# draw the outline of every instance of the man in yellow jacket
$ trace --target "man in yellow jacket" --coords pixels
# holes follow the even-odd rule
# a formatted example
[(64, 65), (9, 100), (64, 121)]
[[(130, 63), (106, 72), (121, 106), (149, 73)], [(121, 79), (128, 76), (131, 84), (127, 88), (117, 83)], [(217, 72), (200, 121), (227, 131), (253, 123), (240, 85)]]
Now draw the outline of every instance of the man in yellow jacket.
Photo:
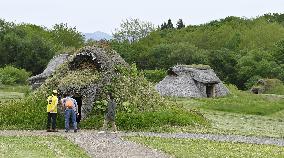
[[(52, 93), (52, 95), (47, 98), (48, 105), (47, 106), (47, 112), (48, 116), (47, 121), (47, 132), (57, 132), (56, 128), (56, 124), (57, 110), (58, 99), (57, 94), (57, 90), (53, 90)], [(52, 121), (52, 129), (50, 129), (50, 125)]]

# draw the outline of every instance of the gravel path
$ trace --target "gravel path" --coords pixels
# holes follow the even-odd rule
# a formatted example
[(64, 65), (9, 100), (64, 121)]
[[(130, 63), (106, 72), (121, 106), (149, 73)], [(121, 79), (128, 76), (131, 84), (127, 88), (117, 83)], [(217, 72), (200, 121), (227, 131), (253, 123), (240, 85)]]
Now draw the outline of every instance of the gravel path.
[(265, 137), (242, 136), (240, 135), (227, 135), (209, 134), (205, 134), (185, 133), (160, 133), (142, 132), (133, 132), (129, 133), (125, 133), (124, 137), (125, 136), (145, 136), (152, 137), (171, 138), (182, 138), (199, 139), (203, 139), (215, 141), (228, 142), (244, 143), (253, 144), (272, 145), (280, 146), (284, 146), (284, 139), (271, 138)]
[(195, 139), (203, 139), (216, 141), (229, 142), (234, 142), (256, 144), (264, 144), (269, 145), (284, 146), (284, 139), (269, 138), (259, 137), (241, 136), (237, 135), (228, 135), (206, 134), (182, 133), (162, 133), (140, 132), (130, 132), (126, 133), (124, 132), (120, 132), (117, 134), (105, 133), (107, 134), (98, 134), (98, 131), (90, 130), (83, 130), (76, 133), (71, 132), (67, 133), (61, 130), (55, 133), (48, 133), (44, 131), (32, 131), (0, 130), (0, 136), (41, 136), (56, 135), (65, 137), (77, 144), (81, 147), (86, 150), (88, 154), (92, 157), (100, 158), (121, 157), (134, 157), (132, 158), (143, 157), (149, 158), (156, 157), (171, 157), (157, 150), (150, 149), (134, 142), (126, 141), (121, 138), (124, 136), (146, 136), (151, 137), (174, 138), (178, 138), (182, 139), (186, 138)]
[(160, 158), (171, 157), (160, 151), (151, 149), (139, 144), (132, 142), (123, 140), (120, 136), (124, 136), (128, 135), (124, 133), (116, 134), (107, 133), (103, 134), (98, 134), (98, 131), (90, 130), (83, 130), (76, 133), (71, 132), (65, 133), (62, 129), (58, 132), (53, 133), (53, 132), (40, 131), (6, 130), (0, 130), (0, 136), (46, 136), (50, 135), (63, 136), (77, 144), (87, 152), (91, 157), (98, 158), (118, 158), (116, 157), (123, 158)]

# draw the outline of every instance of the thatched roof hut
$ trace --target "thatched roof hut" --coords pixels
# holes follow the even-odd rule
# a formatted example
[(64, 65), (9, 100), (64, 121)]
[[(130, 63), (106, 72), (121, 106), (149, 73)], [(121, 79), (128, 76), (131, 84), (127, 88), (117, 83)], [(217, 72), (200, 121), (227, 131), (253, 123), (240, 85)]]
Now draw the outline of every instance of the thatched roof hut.
[(205, 66), (197, 67), (199, 66), (182, 65), (178, 65), (173, 67), (168, 70), (168, 75), (161, 81), (156, 85), (156, 88), (159, 93), (164, 96), (190, 97), (198, 98), (205, 97), (215, 97), (228, 95), (229, 91), (209, 66)]
[(41, 86), (49, 76), (51, 76), (54, 71), (61, 65), (68, 60), (69, 55), (67, 54), (61, 54), (52, 58), (48, 64), (47, 67), (42, 73), (35, 76), (30, 77), (28, 80), (30, 84), (31, 84), (33, 89), (35, 89)]
[(102, 91), (104, 86), (110, 84), (112, 78), (116, 75), (115, 66), (120, 65), (128, 66), (128, 64), (114, 51), (96, 47), (84, 47), (77, 52), (73, 55), (61, 55), (56, 57), (51, 60), (46, 69), (42, 74), (32, 77), (29, 80), (33, 87), (38, 87), (38, 84), (42, 85), (41, 84), (49, 89), (57, 89), (59, 92), (59, 96), (61, 97), (67, 94), (71, 94), (77, 101), (79, 106), (79, 111), (83, 119), (92, 110), (94, 101), (97, 96)]

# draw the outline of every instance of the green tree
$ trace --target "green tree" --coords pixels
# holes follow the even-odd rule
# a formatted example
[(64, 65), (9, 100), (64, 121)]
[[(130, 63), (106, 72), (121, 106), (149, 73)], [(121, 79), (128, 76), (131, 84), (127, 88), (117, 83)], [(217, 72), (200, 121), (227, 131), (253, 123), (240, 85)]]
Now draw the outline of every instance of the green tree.
[(165, 21), (162, 25), (161, 23), (161, 28), (160, 29), (162, 30), (167, 29), (167, 23)]
[(284, 39), (281, 40), (277, 42), (276, 41), (275, 48), (276, 46), (274, 54), (276, 59), (277, 59), (277, 63), (280, 64), (284, 64)]
[(168, 19), (167, 25), (167, 29), (174, 29), (173, 23), (172, 23), (171, 19)]
[(183, 23), (182, 19), (179, 19), (176, 25), (177, 27), (177, 29), (181, 29), (185, 27), (184, 23)]
[[(251, 50), (244, 56), (239, 59), (237, 64), (238, 74), (238, 78), (245, 83), (255, 76), (259, 76), (263, 78), (282, 78), (282, 69), (281, 65), (277, 64), (274, 57), (273, 56), (270, 52), (261, 50)], [(246, 87), (249, 88), (251, 87)]]
[(120, 28), (115, 29), (115, 33), (113, 33), (113, 35), (114, 39), (120, 42), (127, 41), (131, 43), (135, 42), (142, 38), (146, 37), (149, 33), (155, 30), (155, 29), (154, 25), (150, 22), (142, 21), (138, 19), (134, 19), (130, 18), (131, 19), (127, 19), (120, 24)]
[(72, 47), (79, 48), (83, 46), (84, 44), (84, 36), (78, 31), (77, 31), (76, 27), (70, 27), (66, 24), (62, 23), (58, 24), (55, 24), (51, 30), (52, 36), (55, 42), (59, 44), (60, 46), (65, 47)]
[(19, 69), (12, 66), (5, 66), (4, 68), (0, 68), (0, 83), (7, 85), (22, 84), (26, 84), (28, 77), (32, 74), (23, 69)]
[(218, 77), (223, 81), (237, 85), (241, 85), (243, 83), (239, 83), (237, 79), (237, 75), (238, 70), (236, 67), (239, 58), (239, 54), (236, 52), (232, 51), (228, 49), (223, 49), (221, 50), (216, 50), (210, 51), (210, 53), (208, 56), (209, 64), (213, 70), (217, 73)]

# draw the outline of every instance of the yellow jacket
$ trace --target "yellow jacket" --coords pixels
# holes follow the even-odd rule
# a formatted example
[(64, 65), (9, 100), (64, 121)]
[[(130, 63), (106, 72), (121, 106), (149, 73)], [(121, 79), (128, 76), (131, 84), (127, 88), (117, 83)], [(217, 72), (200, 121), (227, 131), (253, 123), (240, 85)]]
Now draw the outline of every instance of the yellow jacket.
[(49, 96), (47, 100), (48, 103), (47, 108), (47, 112), (53, 113), (57, 113), (57, 111), (58, 97), (53, 95), (51, 96)]

